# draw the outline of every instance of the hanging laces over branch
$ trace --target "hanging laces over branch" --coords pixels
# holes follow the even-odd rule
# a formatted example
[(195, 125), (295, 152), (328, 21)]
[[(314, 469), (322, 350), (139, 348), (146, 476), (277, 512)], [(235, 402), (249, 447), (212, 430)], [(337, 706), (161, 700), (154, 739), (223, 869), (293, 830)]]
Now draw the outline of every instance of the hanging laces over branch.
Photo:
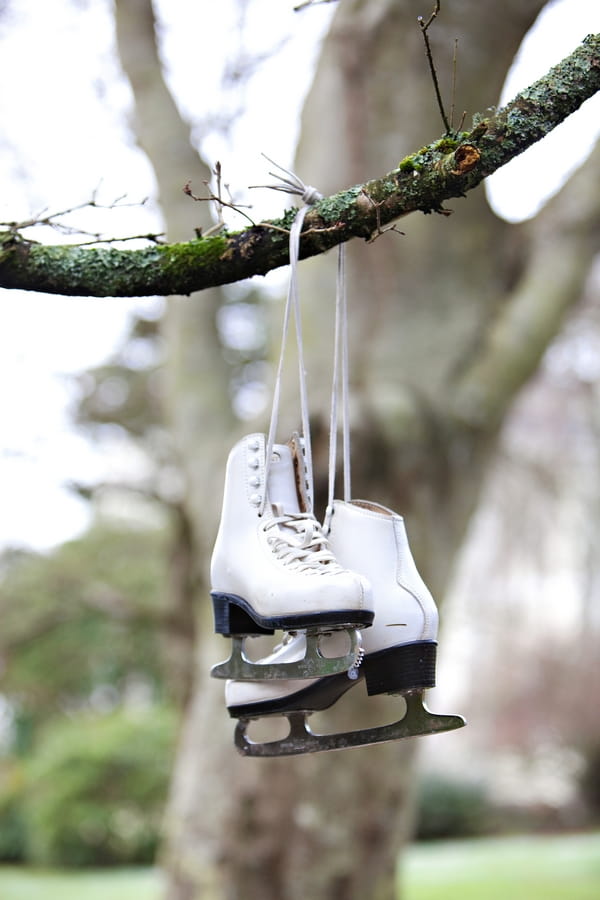
[(324, 532), (328, 535), (333, 509), (337, 461), (338, 417), (338, 401), (341, 399), (343, 500), (348, 503), (351, 499), (351, 467), (350, 444), (348, 322), (346, 280), (346, 248), (344, 243), (338, 246), (338, 257), (336, 290), (333, 366), (330, 411), (328, 499), (324, 523)]
[[(251, 187), (262, 187), (280, 191), (300, 197), (303, 204), (296, 214), (290, 230), (289, 241), (290, 275), (284, 315), (280, 353), (275, 380), (270, 424), (266, 448), (265, 473), (265, 483), (267, 484), (279, 415), (282, 376), (290, 317), (292, 310), (294, 314), (296, 339), (298, 354), (298, 368), (302, 432), (306, 473), (306, 490), (311, 506), (313, 501), (313, 470), (309, 415), (300, 308), (297, 274), (299, 255), (300, 236), (305, 216), (310, 207), (322, 199), (322, 195), (316, 188), (305, 185), (296, 174), (279, 165), (264, 154), (263, 156), (284, 175), (268, 172), (272, 177), (281, 179), (278, 183), (271, 185), (257, 185)], [(265, 490), (260, 511), (262, 516), (266, 500)]]

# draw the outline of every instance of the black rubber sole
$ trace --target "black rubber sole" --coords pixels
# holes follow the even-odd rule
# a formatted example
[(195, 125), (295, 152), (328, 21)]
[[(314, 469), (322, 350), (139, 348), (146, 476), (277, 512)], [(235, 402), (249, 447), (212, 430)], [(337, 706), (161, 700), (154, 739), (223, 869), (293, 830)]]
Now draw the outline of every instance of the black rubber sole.
[(215, 591), (211, 591), (216, 633), (228, 636), (235, 635), (258, 635), (273, 634), (275, 630), (291, 631), (312, 628), (325, 631), (328, 627), (335, 628), (348, 627), (357, 628), (366, 627), (372, 624), (374, 613), (369, 610), (341, 610), (330, 612), (316, 612), (299, 615), (265, 617), (258, 615), (247, 601), (236, 595)]
[(358, 671), (358, 678), (352, 681), (346, 673), (316, 679), (303, 689), (289, 695), (271, 700), (227, 707), (231, 718), (252, 718), (298, 711), (307, 713), (324, 710), (330, 707), (361, 680), (365, 680), (367, 692), (370, 696), (386, 693), (391, 694), (424, 690), (435, 686), (435, 675), (437, 643), (433, 641), (421, 641), (397, 645), (366, 655)]

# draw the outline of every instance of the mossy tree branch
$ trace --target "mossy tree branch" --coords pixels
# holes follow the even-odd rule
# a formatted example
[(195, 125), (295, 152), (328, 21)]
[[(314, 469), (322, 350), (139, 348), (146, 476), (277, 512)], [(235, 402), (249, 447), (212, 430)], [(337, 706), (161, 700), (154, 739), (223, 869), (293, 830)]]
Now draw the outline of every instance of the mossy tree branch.
[[(591, 35), (569, 56), (500, 110), (476, 117), (473, 130), (445, 136), (401, 161), (396, 169), (382, 177), (322, 199), (307, 215), (301, 245), (301, 258), (316, 255), (356, 236), (370, 241), (384, 226), (414, 211), (445, 213), (443, 202), (473, 190), (485, 178), (545, 136), (600, 89), (600, 35)], [(199, 238), (183, 243), (156, 245), (137, 250), (43, 245), (27, 240), (13, 230), (0, 233), (0, 287), (77, 296), (136, 296), (184, 294), (266, 273), (288, 262), (286, 231), (295, 212), (289, 210), (282, 218), (237, 232)]]

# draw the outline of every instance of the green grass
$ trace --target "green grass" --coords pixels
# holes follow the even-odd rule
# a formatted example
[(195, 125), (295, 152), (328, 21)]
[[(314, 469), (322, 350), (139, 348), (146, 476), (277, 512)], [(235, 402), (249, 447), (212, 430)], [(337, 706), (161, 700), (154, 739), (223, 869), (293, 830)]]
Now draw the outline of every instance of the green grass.
[(600, 900), (600, 833), (552, 837), (518, 837), (421, 844), (410, 848), (401, 876), (404, 889), (401, 900), (510, 900)]
[(159, 872), (151, 869), (119, 869), (50, 871), (17, 867), (0, 867), (0, 900), (161, 900), (161, 881)]
[[(420, 844), (409, 848), (402, 876), (404, 890), (401, 900), (600, 900), (600, 833), (552, 837), (520, 837)], [(150, 869), (118, 869), (60, 872), (0, 866), (0, 900), (161, 900), (161, 876), (159, 871)]]

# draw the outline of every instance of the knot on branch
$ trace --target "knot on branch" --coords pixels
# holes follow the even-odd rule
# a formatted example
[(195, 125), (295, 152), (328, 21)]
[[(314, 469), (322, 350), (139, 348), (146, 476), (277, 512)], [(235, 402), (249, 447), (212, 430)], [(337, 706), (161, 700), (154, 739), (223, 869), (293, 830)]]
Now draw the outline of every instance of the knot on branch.
[(481, 156), (480, 152), (474, 145), (468, 144), (463, 144), (457, 148), (454, 154), (455, 167), (451, 170), (451, 174), (461, 176), (473, 170), (478, 163)]
[(446, 175), (461, 176), (465, 175), (473, 170), (478, 164), (481, 157), (480, 151), (472, 144), (461, 144), (457, 149), (452, 152), (445, 155), (437, 162), (436, 167), (441, 173)]

